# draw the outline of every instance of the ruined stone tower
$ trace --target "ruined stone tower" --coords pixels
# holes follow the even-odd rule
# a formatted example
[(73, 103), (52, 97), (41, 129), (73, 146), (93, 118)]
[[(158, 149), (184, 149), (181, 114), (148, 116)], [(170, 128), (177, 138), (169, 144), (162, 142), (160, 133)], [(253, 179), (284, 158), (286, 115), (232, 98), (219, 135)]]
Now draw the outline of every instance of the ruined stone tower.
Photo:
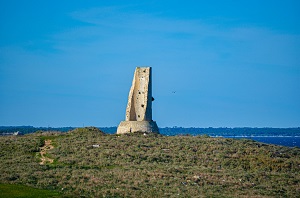
[(120, 123), (117, 130), (117, 134), (120, 134), (136, 132), (150, 132), (159, 133), (157, 125), (152, 119), (152, 101), (154, 100), (152, 96), (152, 80), (151, 67), (137, 67), (135, 71), (133, 80), (131, 88), (129, 94), (128, 98), (128, 102), (126, 110), (126, 120)]

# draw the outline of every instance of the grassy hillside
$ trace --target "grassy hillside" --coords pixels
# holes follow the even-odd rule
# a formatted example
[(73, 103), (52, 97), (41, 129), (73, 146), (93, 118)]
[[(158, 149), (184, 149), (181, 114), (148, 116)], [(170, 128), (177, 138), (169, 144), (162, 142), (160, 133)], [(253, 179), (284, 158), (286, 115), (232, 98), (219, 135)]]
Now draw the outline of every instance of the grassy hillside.
[(46, 198), (44, 197), (51, 198), (58, 198), (63, 196), (62, 194), (54, 191), (38, 189), (22, 185), (14, 184), (0, 184), (0, 198), (13, 198), (17, 197), (18, 198), (33, 198), (31, 197), (40, 198)]
[[(212, 138), (205, 136), (167, 136), (138, 134), (128, 135), (105, 135), (95, 128), (76, 129), (67, 133), (38, 133), (22, 136), (12, 136), (0, 137), (0, 183), (22, 184), (27, 186), (44, 189), (53, 190), (67, 196), (81, 197), (199, 197), (203, 196), (224, 197), (297, 197), (300, 193), (300, 149), (263, 144), (249, 140), (242, 140), (219, 138)], [(44, 165), (40, 165), (41, 160), (40, 147), (47, 151), (46, 158), (54, 159), (53, 163), (48, 162)], [(44, 147), (45, 140), (51, 140), (52, 149)]]

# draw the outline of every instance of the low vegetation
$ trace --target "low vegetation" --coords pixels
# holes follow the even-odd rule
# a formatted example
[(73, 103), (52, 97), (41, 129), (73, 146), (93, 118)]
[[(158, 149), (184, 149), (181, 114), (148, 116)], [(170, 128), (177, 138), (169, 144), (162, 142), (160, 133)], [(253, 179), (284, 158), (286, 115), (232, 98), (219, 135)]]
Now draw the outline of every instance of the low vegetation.
[(12, 198), (16, 197), (21, 198), (33, 198), (31, 197), (40, 198), (46, 198), (44, 197), (51, 198), (57, 198), (62, 197), (64, 196), (60, 193), (54, 191), (38, 189), (22, 185), (12, 184), (0, 184), (0, 198)]
[[(52, 190), (61, 196), (76, 197), (206, 197), (296, 197), (300, 194), (300, 149), (265, 144), (245, 139), (241, 140), (221, 138), (211, 138), (207, 136), (165, 136), (152, 134), (106, 135), (95, 127), (76, 129), (66, 133), (53, 132), (49, 133), (40, 132), (22, 136), (10, 136), (0, 137), (0, 184), (20, 184), (35, 188)], [(41, 159), (40, 150), (47, 140), (51, 140), (52, 149), (48, 149), (44, 156), (54, 161), (47, 161), (44, 165), (40, 165)]]

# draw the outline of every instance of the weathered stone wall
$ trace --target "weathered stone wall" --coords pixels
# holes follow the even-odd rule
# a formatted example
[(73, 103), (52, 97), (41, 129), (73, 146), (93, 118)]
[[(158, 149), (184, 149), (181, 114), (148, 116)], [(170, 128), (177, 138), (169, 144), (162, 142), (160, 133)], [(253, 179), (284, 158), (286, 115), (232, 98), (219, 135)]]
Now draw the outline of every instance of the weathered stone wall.
[(138, 132), (148, 132), (159, 133), (159, 130), (157, 126), (156, 122), (152, 121), (124, 121), (120, 123), (117, 130), (117, 134), (131, 133)]
[(151, 67), (137, 67), (135, 71), (133, 80), (131, 88), (129, 93), (128, 102), (126, 113), (126, 121), (151, 121), (152, 119), (152, 94), (151, 71)]
[(151, 67), (137, 67), (135, 71), (131, 87), (128, 98), (128, 102), (126, 110), (126, 116), (125, 121), (121, 122), (118, 128), (117, 134), (121, 133), (136, 132), (140, 131), (145, 132), (158, 132), (158, 128), (156, 124), (152, 119), (152, 72)]

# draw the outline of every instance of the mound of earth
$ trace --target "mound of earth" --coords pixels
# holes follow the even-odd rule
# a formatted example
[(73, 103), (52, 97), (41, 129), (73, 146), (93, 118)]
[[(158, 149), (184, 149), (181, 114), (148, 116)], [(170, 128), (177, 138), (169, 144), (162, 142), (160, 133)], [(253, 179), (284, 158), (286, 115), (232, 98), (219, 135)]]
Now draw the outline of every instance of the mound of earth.
[(93, 132), (91, 133), (96, 133), (100, 134), (105, 135), (105, 133), (96, 127), (86, 127), (82, 128), (77, 128), (67, 133), (74, 133), (72, 134), (77, 133), (88, 133)]

